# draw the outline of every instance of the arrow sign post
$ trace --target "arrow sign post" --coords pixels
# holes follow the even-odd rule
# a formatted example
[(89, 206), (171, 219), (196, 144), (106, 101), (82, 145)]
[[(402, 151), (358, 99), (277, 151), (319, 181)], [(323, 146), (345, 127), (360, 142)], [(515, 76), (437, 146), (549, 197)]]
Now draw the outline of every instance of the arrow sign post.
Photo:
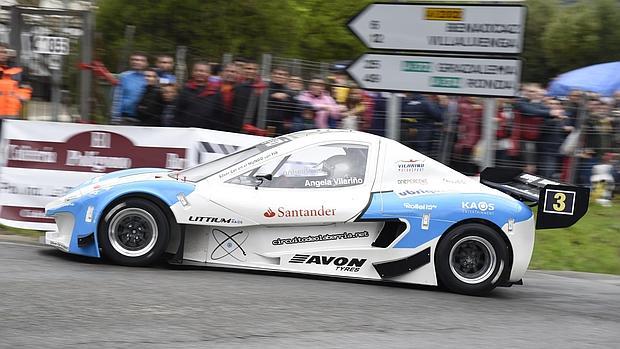
[(501, 53), (506, 54), (517, 54), (523, 51), (524, 20), (526, 15), (526, 7), (519, 5), (464, 5), (439, 3), (433, 4), (417, 4), (413, 3), (391, 4), (369, 4), (355, 17), (349, 21), (348, 26), (354, 34), (360, 38), (366, 46), (373, 49), (451, 52), (467, 52), (481, 54)]
[(485, 58), (409, 55), (374, 54), (369, 53), (363, 55), (349, 66), (348, 72), (361, 88), (371, 90), (412, 91), (428, 93), (493, 96), (510, 97), (515, 96), (520, 80), (521, 61), (517, 59), (501, 58)]

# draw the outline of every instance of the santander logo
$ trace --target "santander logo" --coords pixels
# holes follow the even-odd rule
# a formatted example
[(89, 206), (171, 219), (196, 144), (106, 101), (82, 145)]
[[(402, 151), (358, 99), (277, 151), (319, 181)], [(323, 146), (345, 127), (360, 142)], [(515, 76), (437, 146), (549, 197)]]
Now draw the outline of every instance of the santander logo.
[(287, 209), (283, 207), (278, 207), (277, 211), (274, 212), (271, 208), (264, 212), (264, 216), (268, 218), (276, 217), (317, 217), (334, 216), (336, 209), (326, 208), (322, 206), (317, 209)]

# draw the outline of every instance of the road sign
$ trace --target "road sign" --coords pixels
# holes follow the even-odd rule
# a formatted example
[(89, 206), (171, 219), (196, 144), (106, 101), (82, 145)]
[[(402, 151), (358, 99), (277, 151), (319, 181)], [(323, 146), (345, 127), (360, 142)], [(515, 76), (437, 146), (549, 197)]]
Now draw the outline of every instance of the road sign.
[(520, 79), (521, 63), (519, 59), (495, 58), (453, 57), (442, 56), (373, 54), (369, 53), (363, 55), (350, 65), (348, 72), (361, 88), (371, 90), (412, 91), (429, 93), (495, 96), (511, 97), (516, 95)]
[(69, 44), (69, 39), (64, 37), (39, 36), (35, 36), (33, 42), (33, 52), (41, 54), (69, 55)]
[(526, 14), (526, 7), (519, 5), (464, 5), (439, 3), (431, 4), (378, 4), (369, 5), (348, 23), (349, 28), (370, 48), (376, 49), (454, 52), (468, 52), (482, 54), (496, 53), (513, 54), (521, 53), (523, 48), (524, 23)]

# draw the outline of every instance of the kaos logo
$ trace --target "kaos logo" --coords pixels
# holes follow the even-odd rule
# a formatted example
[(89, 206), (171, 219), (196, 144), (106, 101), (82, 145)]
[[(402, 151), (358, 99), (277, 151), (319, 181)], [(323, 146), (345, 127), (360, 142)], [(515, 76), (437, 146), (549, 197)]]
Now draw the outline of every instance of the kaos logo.
[(268, 218), (276, 217), (315, 217), (334, 216), (336, 209), (325, 208), (322, 206), (318, 209), (286, 209), (283, 207), (279, 207), (275, 213), (270, 207), (267, 211), (265, 211), (263, 215)]
[(398, 161), (396, 162), (397, 170), (400, 172), (422, 172), (424, 169), (425, 164), (423, 159), (418, 159), (420, 160), (404, 160)]
[(477, 202), (462, 202), (461, 204), (463, 212), (468, 213), (476, 213), (488, 215), (493, 215), (495, 208), (494, 203), (489, 203), (485, 201), (481, 201)]

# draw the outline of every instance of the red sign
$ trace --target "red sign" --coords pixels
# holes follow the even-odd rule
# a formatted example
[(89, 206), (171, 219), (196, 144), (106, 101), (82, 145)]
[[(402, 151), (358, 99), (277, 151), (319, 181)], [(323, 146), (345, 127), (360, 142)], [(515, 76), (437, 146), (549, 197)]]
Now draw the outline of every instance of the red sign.
[(58, 170), (106, 173), (128, 168), (151, 167), (174, 169), (183, 169), (185, 163), (186, 149), (182, 148), (149, 147), (137, 146), (128, 138), (117, 133), (100, 131), (92, 131), (75, 134), (65, 142), (30, 141), (9, 139), (8, 145), (9, 149), (7, 167), (28, 168), (51, 170)]

